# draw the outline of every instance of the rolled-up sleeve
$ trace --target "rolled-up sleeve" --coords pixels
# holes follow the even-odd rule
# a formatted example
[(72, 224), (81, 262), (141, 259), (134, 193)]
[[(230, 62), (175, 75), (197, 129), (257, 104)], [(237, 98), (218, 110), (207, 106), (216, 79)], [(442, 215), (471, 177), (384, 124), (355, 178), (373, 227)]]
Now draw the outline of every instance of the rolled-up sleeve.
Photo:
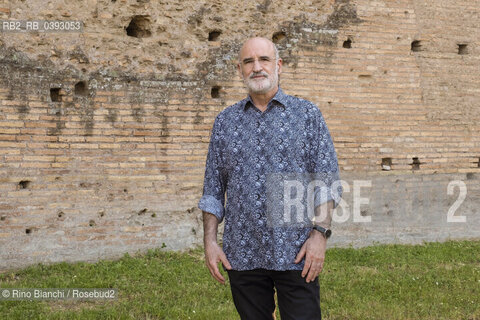
[(215, 215), (220, 222), (223, 220), (225, 212), (225, 195), (227, 183), (227, 177), (221, 154), (221, 139), (222, 135), (221, 130), (221, 121), (218, 116), (214, 123), (211, 135), (208, 151), (203, 190), (203, 194), (198, 204), (198, 206), (201, 210)]
[(342, 189), (340, 181), (338, 162), (336, 152), (329, 131), (322, 115), (319, 109), (316, 107), (315, 115), (313, 118), (313, 125), (314, 131), (311, 143), (312, 147), (310, 156), (312, 163), (311, 169), (315, 179), (321, 181), (320, 186), (315, 188), (314, 199), (314, 206), (316, 207), (328, 201), (334, 201), (334, 207), (338, 206), (342, 193)]

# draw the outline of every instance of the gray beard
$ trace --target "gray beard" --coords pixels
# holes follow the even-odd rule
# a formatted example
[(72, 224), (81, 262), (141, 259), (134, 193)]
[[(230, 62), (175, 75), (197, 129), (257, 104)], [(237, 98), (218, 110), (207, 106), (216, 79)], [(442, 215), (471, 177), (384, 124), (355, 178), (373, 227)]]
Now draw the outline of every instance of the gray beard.
[[(267, 81), (268, 79), (269, 85), (267, 86), (263, 86), (260, 88), (253, 83), (249, 83), (252, 79), (247, 78), (243, 78), (244, 83), (249, 92), (260, 94), (266, 93), (273, 89), (277, 84), (278, 86), (278, 65), (276, 65), (274, 74), (273, 74), (271, 78), (266, 78)], [(263, 84), (265, 80), (262, 80)]]

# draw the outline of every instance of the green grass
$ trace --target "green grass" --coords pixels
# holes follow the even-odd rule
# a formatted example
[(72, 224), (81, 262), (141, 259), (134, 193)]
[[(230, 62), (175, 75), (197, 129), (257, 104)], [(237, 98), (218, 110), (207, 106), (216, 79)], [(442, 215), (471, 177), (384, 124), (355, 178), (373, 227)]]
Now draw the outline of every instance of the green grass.
[[(414, 246), (390, 245), (374, 246), (360, 249), (346, 248), (334, 248), (327, 251), (325, 268), (320, 277), (322, 314), (327, 319), (480, 319), (480, 241), (452, 241), (444, 243), (431, 243)], [(47, 266), (39, 265), (16, 271), (0, 274), (0, 288), (118, 288), (119, 298), (113, 301), (6, 301), (0, 302), (0, 319), (238, 319), (231, 297), (229, 287), (216, 283), (210, 276), (204, 264), (202, 248), (182, 253), (164, 252), (158, 249), (134, 257), (126, 255), (118, 261), (101, 261), (97, 263), (63, 263)]]

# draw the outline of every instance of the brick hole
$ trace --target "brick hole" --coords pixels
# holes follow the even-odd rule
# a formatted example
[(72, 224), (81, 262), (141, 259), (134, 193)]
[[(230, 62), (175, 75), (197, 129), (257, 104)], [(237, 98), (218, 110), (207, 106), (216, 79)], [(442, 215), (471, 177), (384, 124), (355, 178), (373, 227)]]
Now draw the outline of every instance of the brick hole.
[(128, 191), (126, 188), (124, 189), (123, 190), (124, 193), (128, 193)]
[(26, 234), (31, 234), (32, 233), (32, 229), (30, 228), (26, 228), (25, 231)]
[(76, 83), (74, 88), (74, 92), (75, 96), (87, 96), (88, 94), (88, 87), (86, 81), (81, 81), (77, 83)]
[(211, 89), (211, 97), (214, 98), (219, 98), (220, 96), (220, 91), (221, 87), (219, 86), (213, 86)]
[(152, 213), (151, 216), (153, 218), (155, 218), (157, 216), (156, 213)]
[(475, 174), (471, 172), (466, 174), (466, 178), (467, 180), (471, 180), (475, 179)]
[(217, 30), (212, 30), (214, 31), (210, 31), (208, 35), (208, 41), (217, 41), (219, 38), (221, 34), (221, 31)]
[(414, 40), (411, 44), (411, 51), (413, 52), (417, 52), (422, 51), (422, 44), (420, 40)]
[(412, 166), (412, 170), (419, 170), (420, 168), (420, 166), (421, 162), (420, 162), (418, 157), (413, 157), (412, 160), (413, 161), (411, 165)]
[(368, 79), (372, 78), (372, 75), (368, 74), (361, 74), (357, 77), (360, 79)]
[(285, 32), (281, 31), (273, 34), (272, 38), (272, 42), (274, 42), (276, 44), (284, 41), (285, 39), (286, 41), (286, 36)]
[(1, 215), (3, 216), (0, 216), (0, 221), (5, 221), (6, 220), (6, 216), (5, 215)]
[(128, 26), (126, 29), (127, 36), (129, 36), (139, 38), (143, 38), (150, 37), (151, 35), (150, 27), (151, 23), (148, 16), (138, 15), (133, 17)]
[(59, 211), (57, 215), (60, 219), (61, 218), (65, 215), (63, 211)]
[(89, 221), (89, 226), (91, 227), (96, 226), (96, 223), (93, 219)]
[(52, 102), (61, 102), (62, 100), (62, 96), (60, 94), (60, 88), (51, 88), (50, 91), (50, 97)]
[(467, 45), (468, 44), (458, 44), (458, 53), (459, 55), (463, 55), (468, 54)]
[(141, 215), (142, 215), (146, 213), (148, 209), (146, 208), (145, 208), (141, 210), (136, 214)]
[(477, 163), (477, 167), (479, 167), (480, 169), (480, 158), (479, 158)]
[(30, 186), (31, 182), (32, 181), (26, 180), (21, 180), (18, 184), (20, 189), (26, 189)]
[(352, 40), (353, 39), (349, 38), (343, 42), (343, 48), (352, 48)]
[(99, 217), (104, 217), (105, 216), (105, 212), (102, 210), (98, 212)]
[(386, 158), (382, 158), (381, 167), (382, 165), (382, 170), (386, 171), (390, 171), (392, 166), (392, 158), (388, 157)]

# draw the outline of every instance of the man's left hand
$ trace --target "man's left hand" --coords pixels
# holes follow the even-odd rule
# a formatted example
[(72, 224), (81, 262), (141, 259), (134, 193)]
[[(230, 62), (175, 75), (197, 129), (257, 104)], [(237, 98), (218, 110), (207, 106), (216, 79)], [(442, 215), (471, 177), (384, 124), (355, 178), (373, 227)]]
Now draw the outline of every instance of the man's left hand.
[(305, 264), (301, 274), (304, 278), (306, 275), (306, 282), (308, 283), (314, 280), (322, 270), (325, 257), (326, 247), (327, 240), (321, 233), (313, 230), (310, 235), (301, 248), (295, 259), (295, 263), (299, 263), (305, 256)]

